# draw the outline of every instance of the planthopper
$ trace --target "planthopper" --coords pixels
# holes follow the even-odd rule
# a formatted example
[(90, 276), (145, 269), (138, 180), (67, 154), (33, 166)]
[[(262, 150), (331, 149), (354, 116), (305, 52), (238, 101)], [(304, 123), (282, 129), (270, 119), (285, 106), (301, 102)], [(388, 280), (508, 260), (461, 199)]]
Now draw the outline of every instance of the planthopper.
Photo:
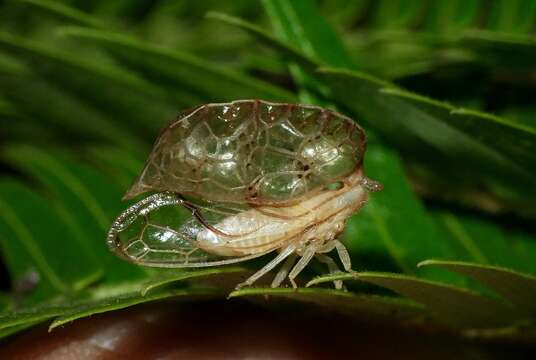
[[(217, 266), (245, 261), (273, 252), (277, 253), (273, 259), (237, 287), (248, 286), (280, 265), (271, 287), (278, 287), (288, 278), (293, 287), (297, 287), (295, 279), (313, 258), (325, 264), (330, 273), (339, 271), (337, 264), (327, 253), (337, 252), (345, 271), (351, 271), (351, 259), (345, 247), (338, 239), (345, 226), (346, 220), (366, 203), (369, 191), (378, 191), (383, 187), (363, 174), (363, 161), (366, 145), (366, 133), (356, 122), (342, 114), (315, 106), (275, 103), (258, 100), (240, 100), (235, 102), (202, 105), (181, 114), (161, 132), (143, 170), (124, 198), (130, 199), (147, 192), (155, 193), (128, 207), (112, 224), (107, 239), (110, 249), (121, 258), (140, 265), (167, 268), (202, 267)], [(334, 286), (342, 288), (340, 280)]]

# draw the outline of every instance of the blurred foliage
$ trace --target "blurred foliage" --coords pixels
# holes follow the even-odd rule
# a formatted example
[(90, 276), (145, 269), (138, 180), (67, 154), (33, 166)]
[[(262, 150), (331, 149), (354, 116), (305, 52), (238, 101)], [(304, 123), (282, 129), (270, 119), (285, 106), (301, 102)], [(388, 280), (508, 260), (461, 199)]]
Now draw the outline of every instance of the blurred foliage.
[[(528, 0), (461, 1), (284, 0), (246, 1), (104, 1), (0, 0), (0, 252), (9, 277), (0, 294), (0, 337), (49, 320), (52, 328), (85, 316), (166, 298), (225, 297), (233, 283), (229, 278), (254, 266), (166, 272), (130, 265), (109, 254), (103, 239), (111, 220), (126, 206), (119, 199), (139, 171), (158, 131), (179, 112), (196, 104), (254, 98), (274, 101), (310, 103), (337, 108), (363, 124), (370, 136), (365, 162), (367, 174), (385, 185), (360, 213), (351, 218), (343, 237), (359, 273), (314, 277), (310, 285), (346, 279), (349, 292), (309, 287), (297, 290), (253, 288), (232, 292), (230, 296), (252, 298), (262, 294), (315, 304), (352, 316), (382, 317), (411, 326), (434, 324), (470, 337), (493, 340), (530, 341), (536, 337), (535, 311), (536, 295), (536, 125), (533, 92), (536, 87), (536, 43), (534, 39), (536, 3)], [(311, 274), (320, 275), (324, 270), (314, 267)], [(216, 276), (227, 279), (216, 283), (209, 278)]]

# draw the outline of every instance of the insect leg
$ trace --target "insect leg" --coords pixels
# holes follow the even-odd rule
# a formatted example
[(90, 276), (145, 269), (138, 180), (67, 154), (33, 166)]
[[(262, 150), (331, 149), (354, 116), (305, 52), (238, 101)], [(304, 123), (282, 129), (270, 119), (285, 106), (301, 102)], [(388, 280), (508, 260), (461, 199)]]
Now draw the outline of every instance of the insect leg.
[(352, 268), (351, 267), (351, 259), (347, 249), (346, 248), (340, 241), (336, 240), (334, 240), (336, 250), (343, 265), (345, 270), (348, 272), (353, 272)]
[[(327, 265), (329, 273), (332, 274), (341, 272), (339, 268), (333, 259), (328, 256), (323, 254), (317, 253), (315, 256), (319, 261)], [(333, 282), (336, 289), (339, 290), (343, 289), (343, 284), (342, 280), (335, 280)]]
[(316, 247), (312, 246), (306, 248), (301, 258), (300, 259), (292, 269), (288, 277), (293, 287), (293, 288), (297, 288), (297, 285), (294, 280), (298, 275), (307, 265), (316, 253)]
[(271, 261), (258, 271), (251, 276), (245, 281), (241, 283), (236, 286), (236, 290), (237, 290), (244, 286), (250, 286), (261, 277), (270, 271), (274, 268), (281, 262), (284, 260), (295, 251), (296, 247), (293, 243), (282, 250), (272, 261)]
[(328, 253), (332, 251), (335, 247), (335, 245), (333, 241), (329, 241), (329, 242), (324, 244), (317, 248), (317, 253)]
[(295, 254), (291, 254), (287, 259), (274, 278), (274, 279), (271, 285), (272, 288), (276, 288), (280, 286), (281, 284), (287, 276), (292, 267), (293, 266), (296, 259), (296, 255)]

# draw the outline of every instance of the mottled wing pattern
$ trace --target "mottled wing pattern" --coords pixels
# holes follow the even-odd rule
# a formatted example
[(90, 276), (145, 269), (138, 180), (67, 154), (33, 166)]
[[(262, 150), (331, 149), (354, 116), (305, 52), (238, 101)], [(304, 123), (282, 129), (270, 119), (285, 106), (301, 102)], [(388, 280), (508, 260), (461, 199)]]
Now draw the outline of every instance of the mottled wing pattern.
[(304, 194), (320, 189), (350, 174), (361, 166), (366, 140), (364, 131), (352, 120), (340, 114), (314, 106), (270, 103), (258, 100), (246, 100), (229, 103), (203, 105), (183, 115), (165, 129), (156, 142), (142, 173), (124, 197), (131, 198), (147, 191), (168, 191), (195, 196), (212, 201), (241, 204), (282, 204), (294, 201)]
[[(234, 215), (245, 210), (237, 206), (222, 204), (193, 204), (175, 193), (159, 193), (148, 197), (131, 206), (119, 216), (112, 226), (108, 234), (108, 245), (117, 255), (131, 262), (156, 267), (198, 267), (211, 266), (234, 263), (258, 257), (274, 249), (270, 248), (265, 251), (250, 255), (233, 257), (226, 257), (207, 252), (200, 248), (197, 241), (198, 233), (210, 228), (219, 233), (218, 224), (223, 219)], [(242, 234), (227, 234), (230, 240)]]

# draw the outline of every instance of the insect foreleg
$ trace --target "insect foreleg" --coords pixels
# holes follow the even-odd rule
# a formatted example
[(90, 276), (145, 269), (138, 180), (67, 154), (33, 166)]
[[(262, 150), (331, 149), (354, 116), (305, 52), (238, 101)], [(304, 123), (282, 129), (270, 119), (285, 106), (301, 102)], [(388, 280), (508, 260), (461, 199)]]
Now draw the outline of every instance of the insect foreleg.
[(296, 290), (297, 286), (297, 285), (294, 280), (299, 274), (307, 265), (313, 257), (315, 254), (317, 249), (313, 246), (311, 246), (306, 248), (302, 256), (296, 264), (292, 269), (288, 277), (292, 285)]
[(250, 286), (261, 277), (273, 269), (295, 251), (297, 245), (291, 244), (285, 248), (271, 261), (258, 271), (251, 276), (245, 281), (241, 283), (236, 286), (236, 290), (237, 290), (244, 286)]
[[(319, 261), (327, 265), (328, 267), (329, 274), (333, 274), (336, 273), (341, 272), (339, 268), (333, 259), (328, 256), (323, 254), (317, 253), (315, 256)], [(343, 289), (343, 284), (342, 280), (335, 280), (333, 282), (336, 289), (339, 290)]]
[(276, 288), (279, 287), (286, 277), (294, 264), (296, 259), (296, 255), (295, 254), (291, 254), (287, 259), (278, 272), (274, 278), (274, 279), (271, 285), (272, 288)]

